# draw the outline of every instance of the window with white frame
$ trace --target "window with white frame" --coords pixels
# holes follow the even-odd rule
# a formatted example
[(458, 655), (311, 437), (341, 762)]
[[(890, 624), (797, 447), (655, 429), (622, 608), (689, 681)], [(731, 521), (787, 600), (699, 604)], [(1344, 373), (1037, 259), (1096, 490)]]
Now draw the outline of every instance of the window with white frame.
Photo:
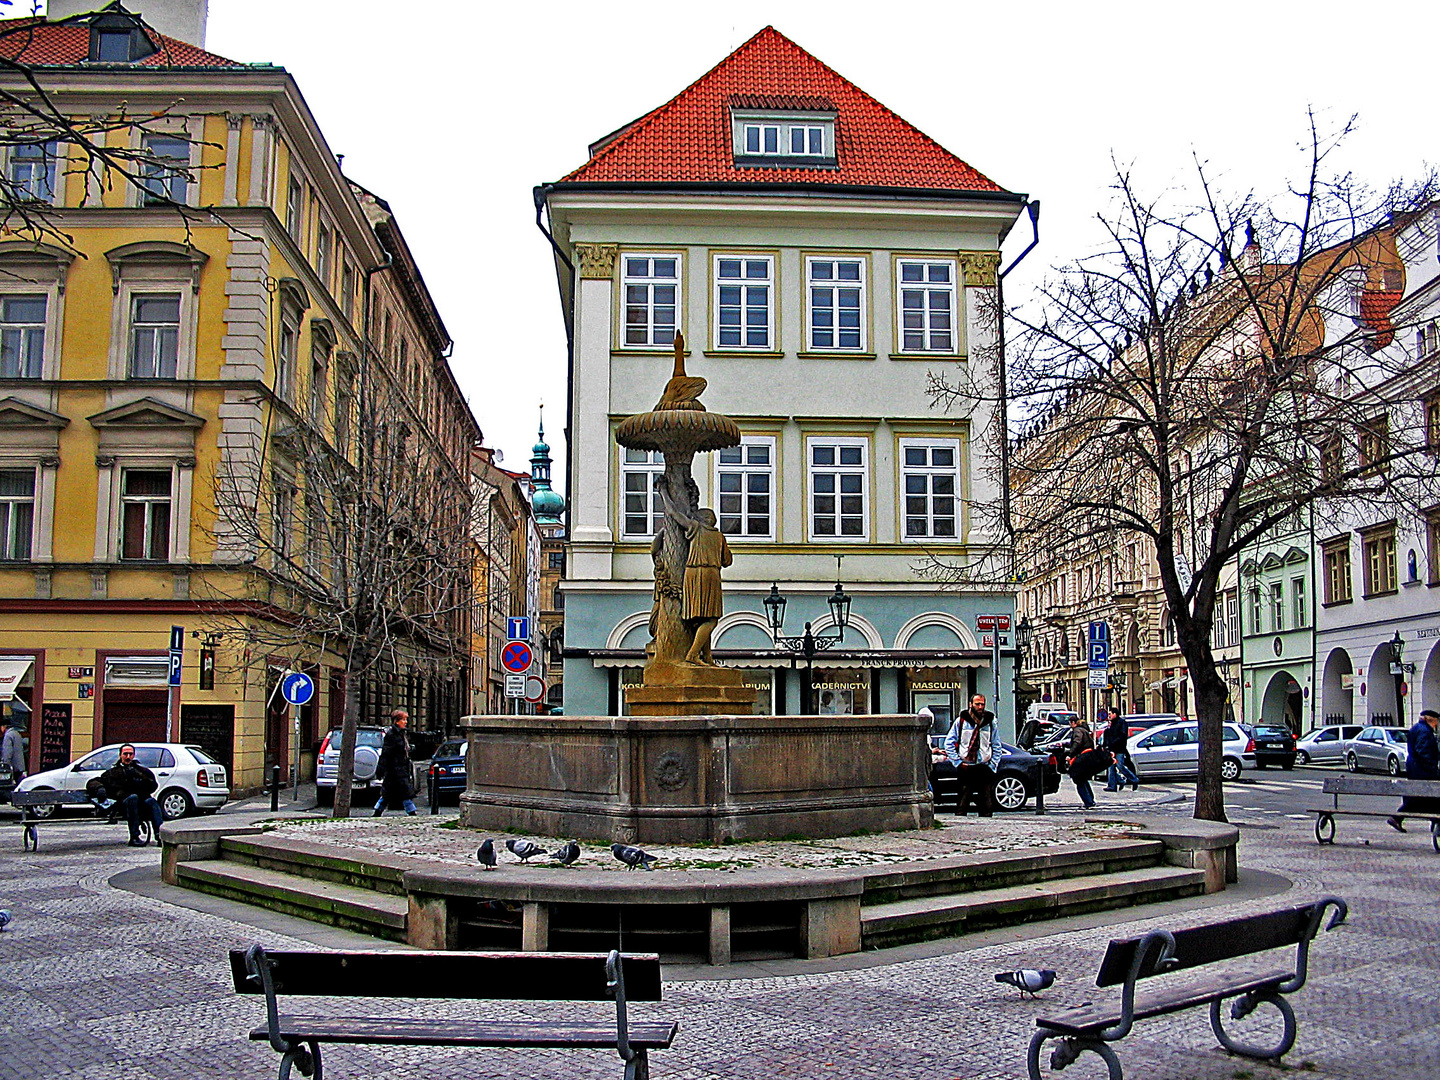
[(719, 529), (723, 533), (738, 539), (769, 540), (774, 538), (776, 439), (771, 436), (744, 436), (740, 446), (718, 450), (716, 459), (717, 479), (717, 512)]
[(40, 143), (15, 145), (10, 150), (8, 174), (10, 192), (15, 200), (48, 203), (54, 200), (58, 167), (57, 144), (54, 140)]
[(623, 448), (621, 462), (621, 480), (623, 507), (622, 518), (622, 535), (627, 538), (651, 538), (659, 528), (664, 515), (664, 509), (656, 488), (656, 481), (663, 476), (664, 460), (660, 452)]
[(865, 346), (864, 307), (865, 265), (863, 260), (808, 257), (806, 261), (807, 273), (807, 315), (809, 348), (818, 351), (862, 351)]
[(297, 327), (282, 317), (278, 345), (275, 393), (283, 399), (288, 401), (292, 399), (295, 383), (296, 362), (299, 333)]
[(302, 181), (292, 176), (289, 181), (286, 209), (286, 229), (294, 240), (298, 243), (302, 241), (303, 225), (304, 191)]
[(322, 223), (317, 226), (317, 235), (314, 268), (315, 272), (327, 289), (329, 288), (330, 255), (331, 247), (331, 234), (329, 229)]
[(864, 439), (818, 437), (808, 440), (810, 515), (810, 538), (821, 540), (839, 539), (864, 540), (868, 538), (868, 498), (867, 443)]
[(773, 257), (717, 255), (715, 259), (715, 309), (716, 313), (715, 344), (716, 349), (772, 349), (774, 345), (773, 331), (774, 319)]
[(279, 561), (287, 561), (293, 557), (293, 543), (297, 492), (293, 484), (283, 478), (276, 476), (273, 486), (273, 519), (272, 523), (274, 551)]
[(897, 298), (900, 333), (900, 352), (953, 353), (957, 351), (956, 325), (956, 271), (954, 261), (901, 259), (897, 266)]
[(675, 255), (627, 255), (623, 257), (622, 285), (624, 300), (624, 319), (623, 344), (629, 347), (668, 347), (673, 345), (677, 325), (680, 279), (680, 258)]
[(322, 427), (326, 412), (328, 375), (331, 351), (328, 342), (312, 329), (312, 356), (310, 390), (310, 415), (312, 423), (317, 427)]
[(1302, 628), (1306, 625), (1307, 615), (1306, 604), (1305, 581), (1304, 577), (1296, 577), (1291, 579), (1292, 614), (1292, 625), (1296, 628)]
[(347, 318), (353, 317), (355, 285), (355, 271), (348, 259), (343, 262), (341, 277), (341, 294), (339, 298), (342, 311)]
[(0, 561), (25, 561), (31, 558), (35, 500), (35, 469), (0, 469)]
[(1282, 582), (1271, 582), (1270, 587), (1272, 614), (1272, 628), (1275, 633), (1280, 633), (1285, 629), (1284, 608), (1284, 588)]
[(121, 492), (121, 559), (128, 560), (167, 561), (170, 552), (171, 470), (137, 469), (123, 469)]
[(794, 114), (741, 110), (732, 113), (732, 150), (737, 165), (753, 164), (774, 166), (790, 164), (796, 167), (835, 165), (836, 159), (834, 116), (798, 113)]
[(131, 319), (129, 373), (131, 378), (175, 378), (177, 373), (181, 304), (180, 293), (137, 294), (131, 297)]
[(904, 539), (914, 541), (934, 539), (953, 540), (958, 537), (959, 441), (951, 439), (932, 440), (902, 440), (900, 446), (902, 467)]
[(145, 137), (144, 146), (147, 157), (141, 163), (142, 205), (183, 204), (187, 202), (191, 143), (182, 137), (153, 135)]
[(826, 157), (826, 126), (822, 124), (800, 124), (751, 122), (744, 125), (744, 151), (745, 155)]
[(1251, 587), (1250, 592), (1251, 622), (1252, 634), (1259, 634), (1264, 633), (1263, 624), (1263, 606), (1260, 588), (1256, 585)]
[(0, 378), (38, 378), (42, 376), (47, 318), (47, 297), (43, 295), (11, 295), (0, 297)]

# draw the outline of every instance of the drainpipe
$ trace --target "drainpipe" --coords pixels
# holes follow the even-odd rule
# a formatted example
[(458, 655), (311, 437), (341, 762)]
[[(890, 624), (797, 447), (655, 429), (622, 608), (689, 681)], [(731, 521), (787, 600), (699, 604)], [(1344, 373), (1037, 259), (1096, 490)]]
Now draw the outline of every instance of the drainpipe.
[(574, 332), (573, 328), (574, 310), (578, 300), (576, 293), (576, 276), (574, 264), (544, 224), (543, 216), (550, 186), (542, 185), (534, 188), (533, 195), (536, 214), (535, 223), (569, 274), (571, 305), (570, 317), (564, 320), (566, 333), (567, 361), (566, 422), (564, 432), (566, 443), (566, 533), (570, 533), (569, 518), (573, 512), (575, 476), (573, 442), (571, 438), (574, 407)]

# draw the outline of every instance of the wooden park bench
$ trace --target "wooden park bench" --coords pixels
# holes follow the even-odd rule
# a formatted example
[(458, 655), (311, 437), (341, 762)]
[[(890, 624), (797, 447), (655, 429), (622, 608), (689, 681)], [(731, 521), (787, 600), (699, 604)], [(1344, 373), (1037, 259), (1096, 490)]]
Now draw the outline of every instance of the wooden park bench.
[[(1040, 1057), (1045, 1041), (1058, 1040), (1050, 1061), (1051, 1069), (1062, 1070), (1089, 1050), (1107, 1062), (1110, 1080), (1122, 1080), (1121, 1064), (1109, 1044), (1127, 1036), (1135, 1021), (1209, 1004), (1211, 1028), (1224, 1048), (1235, 1054), (1275, 1062), (1292, 1048), (1296, 1034), (1295, 1015), (1283, 995), (1298, 991), (1306, 982), (1309, 945), (1321, 926), (1327, 907), (1336, 908), (1325, 929), (1329, 930), (1345, 920), (1348, 906), (1338, 897), (1326, 897), (1311, 903), (1176, 931), (1156, 930), (1142, 936), (1110, 941), (1095, 982), (1098, 987), (1122, 986), (1119, 999), (1086, 1004), (1036, 1019), (1037, 1029), (1027, 1050), (1030, 1080), (1041, 1080)], [(1229, 998), (1237, 998), (1228, 1013), (1233, 1020), (1243, 1019), (1264, 1002), (1274, 1006), (1283, 1018), (1283, 1033), (1273, 1047), (1252, 1047), (1231, 1037), (1223, 1028), (1221, 1006)], [(1225, 962), (1294, 945), (1298, 948), (1292, 964), (1279, 959), (1240, 965)], [(1171, 974), (1189, 969), (1204, 969), (1184, 978)], [(1162, 976), (1140, 988), (1136, 984), (1155, 976)]]
[[(1311, 807), (1309, 812), (1317, 814), (1314, 830), (1317, 843), (1330, 844), (1335, 841), (1335, 816), (1383, 817), (1398, 816), (1429, 821), (1433, 849), (1440, 854), (1440, 814), (1407, 811), (1403, 815), (1398, 813), (1399, 799), (1406, 796), (1440, 798), (1440, 780), (1377, 777), (1346, 774), (1325, 779), (1322, 793), (1333, 797), (1332, 806)], [(1339, 807), (1340, 795), (1386, 797), (1392, 800), (1387, 808), (1361, 809)]]
[[(113, 813), (96, 807), (92, 799), (80, 791), (51, 790), (13, 791), (10, 802), (22, 812), (18, 823), (22, 829), (22, 845), (25, 851), (38, 850), (38, 827), (42, 825), (113, 824), (125, 824), (126, 818), (117, 804)], [(59, 808), (65, 806), (80, 806), (94, 809), (94, 814), (76, 817), (61, 817), (53, 813), (39, 817), (35, 809), (45, 807)], [(151, 842), (152, 822), (142, 817), (139, 823), (139, 838), (146, 844)]]
[[(257, 945), (229, 952), (236, 993), (265, 994), (266, 1022), (249, 1033), (253, 1041), (267, 1040), (281, 1058), (278, 1080), (288, 1080), (293, 1065), (303, 1075), (322, 1080), (321, 1043), (529, 1048), (614, 1049), (625, 1064), (624, 1080), (648, 1080), (648, 1051), (669, 1048), (679, 1027), (674, 1021), (630, 1022), (626, 1010), (629, 1000), (660, 1001), (660, 966), (657, 954), (495, 953), (440, 951), (268, 951)], [(396, 998), (534, 1001), (615, 1001), (614, 1023), (527, 1018), (524, 1014), (497, 1020), (406, 1018), (395, 1014)], [(361, 1017), (281, 1015), (278, 996), (386, 997), (388, 1015)]]

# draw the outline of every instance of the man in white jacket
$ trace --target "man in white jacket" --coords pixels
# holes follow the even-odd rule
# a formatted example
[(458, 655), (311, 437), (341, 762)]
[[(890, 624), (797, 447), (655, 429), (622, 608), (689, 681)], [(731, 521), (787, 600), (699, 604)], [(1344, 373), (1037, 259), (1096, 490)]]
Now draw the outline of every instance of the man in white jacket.
[(958, 782), (957, 816), (965, 816), (971, 801), (975, 802), (979, 817), (989, 817), (993, 815), (996, 769), (1003, 751), (997, 730), (995, 715), (985, 709), (986, 699), (983, 694), (975, 694), (970, 708), (961, 713), (952, 726), (945, 742), (946, 759), (955, 766)]

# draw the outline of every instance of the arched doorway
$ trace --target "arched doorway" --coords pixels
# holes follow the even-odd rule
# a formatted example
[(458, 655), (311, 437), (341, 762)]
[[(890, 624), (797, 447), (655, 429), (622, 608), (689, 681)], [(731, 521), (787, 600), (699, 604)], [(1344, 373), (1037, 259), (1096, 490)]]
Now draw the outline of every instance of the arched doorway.
[(1392, 650), (1387, 640), (1377, 645), (1366, 668), (1366, 724), (1383, 726), (1397, 726), (1402, 723), (1397, 703), (1395, 678), (1390, 672)]
[(1299, 734), (1300, 719), (1303, 713), (1303, 698), (1299, 682), (1287, 671), (1283, 670), (1276, 673), (1267, 685), (1262, 701), (1260, 724), (1286, 727), (1294, 733)]
[(1353, 723), (1353, 690), (1347, 683), (1353, 675), (1353, 669), (1349, 655), (1342, 647), (1332, 650), (1326, 659), (1322, 679), (1322, 718), (1325, 725), (1347, 725)]
[(1437, 643), (1430, 651), (1419, 682), (1420, 697), (1418, 701), (1418, 706), (1412, 714), (1418, 717), (1419, 709), (1440, 710), (1440, 643)]

